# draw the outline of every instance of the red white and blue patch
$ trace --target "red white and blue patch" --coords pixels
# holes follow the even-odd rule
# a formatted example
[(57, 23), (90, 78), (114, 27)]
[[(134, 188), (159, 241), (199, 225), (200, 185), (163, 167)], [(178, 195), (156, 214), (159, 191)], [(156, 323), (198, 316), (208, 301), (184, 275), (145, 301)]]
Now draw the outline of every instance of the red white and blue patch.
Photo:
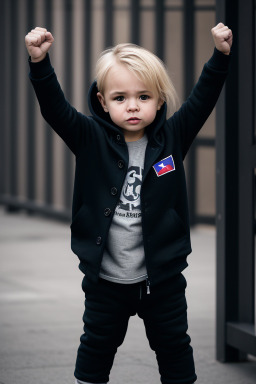
[(171, 155), (161, 160), (157, 163), (153, 165), (153, 167), (158, 177), (166, 174), (175, 170), (175, 166), (173, 158), (173, 156)]

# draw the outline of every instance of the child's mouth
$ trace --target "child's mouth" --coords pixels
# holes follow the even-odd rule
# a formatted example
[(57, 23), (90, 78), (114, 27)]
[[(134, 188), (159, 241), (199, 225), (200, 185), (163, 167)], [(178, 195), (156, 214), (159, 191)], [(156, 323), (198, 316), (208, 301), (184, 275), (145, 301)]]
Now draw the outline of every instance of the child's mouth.
[(140, 121), (140, 119), (135, 117), (132, 117), (127, 120), (130, 124), (138, 124)]

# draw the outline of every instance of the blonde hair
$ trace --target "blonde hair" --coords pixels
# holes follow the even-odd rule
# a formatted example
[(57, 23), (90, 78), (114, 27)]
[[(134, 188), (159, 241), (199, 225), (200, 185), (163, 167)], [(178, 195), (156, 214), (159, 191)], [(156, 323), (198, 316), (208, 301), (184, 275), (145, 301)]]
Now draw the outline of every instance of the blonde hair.
[(164, 64), (158, 57), (151, 52), (137, 45), (129, 43), (119, 44), (102, 52), (96, 64), (95, 75), (99, 92), (104, 94), (105, 79), (110, 69), (117, 63), (123, 64), (142, 81), (159, 97), (161, 101), (166, 102), (168, 110), (168, 112), (172, 114), (176, 109), (178, 104), (178, 96)]

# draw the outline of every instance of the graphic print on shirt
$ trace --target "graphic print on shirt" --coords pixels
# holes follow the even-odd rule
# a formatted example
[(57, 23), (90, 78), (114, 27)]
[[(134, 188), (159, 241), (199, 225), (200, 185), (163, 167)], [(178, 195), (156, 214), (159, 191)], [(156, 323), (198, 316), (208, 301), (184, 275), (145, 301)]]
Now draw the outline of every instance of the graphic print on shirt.
[(128, 170), (121, 194), (119, 203), (117, 208), (126, 211), (132, 211), (136, 209), (139, 210), (141, 209), (141, 205), (140, 196), (142, 180), (143, 170), (141, 167), (135, 166), (130, 166)]

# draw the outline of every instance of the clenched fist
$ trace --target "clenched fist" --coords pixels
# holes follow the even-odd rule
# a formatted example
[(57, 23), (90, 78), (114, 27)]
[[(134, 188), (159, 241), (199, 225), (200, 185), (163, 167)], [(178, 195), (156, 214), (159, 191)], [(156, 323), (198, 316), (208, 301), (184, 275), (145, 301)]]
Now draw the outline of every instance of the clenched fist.
[(51, 33), (49, 32), (44, 28), (37, 27), (34, 29), (25, 36), (25, 43), (32, 62), (38, 62), (44, 59), (54, 40), (54, 39)]
[(220, 23), (217, 25), (211, 30), (214, 42), (217, 49), (228, 56), (230, 53), (233, 40), (233, 37), (231, 29), (230, 29), (222, 23)]

